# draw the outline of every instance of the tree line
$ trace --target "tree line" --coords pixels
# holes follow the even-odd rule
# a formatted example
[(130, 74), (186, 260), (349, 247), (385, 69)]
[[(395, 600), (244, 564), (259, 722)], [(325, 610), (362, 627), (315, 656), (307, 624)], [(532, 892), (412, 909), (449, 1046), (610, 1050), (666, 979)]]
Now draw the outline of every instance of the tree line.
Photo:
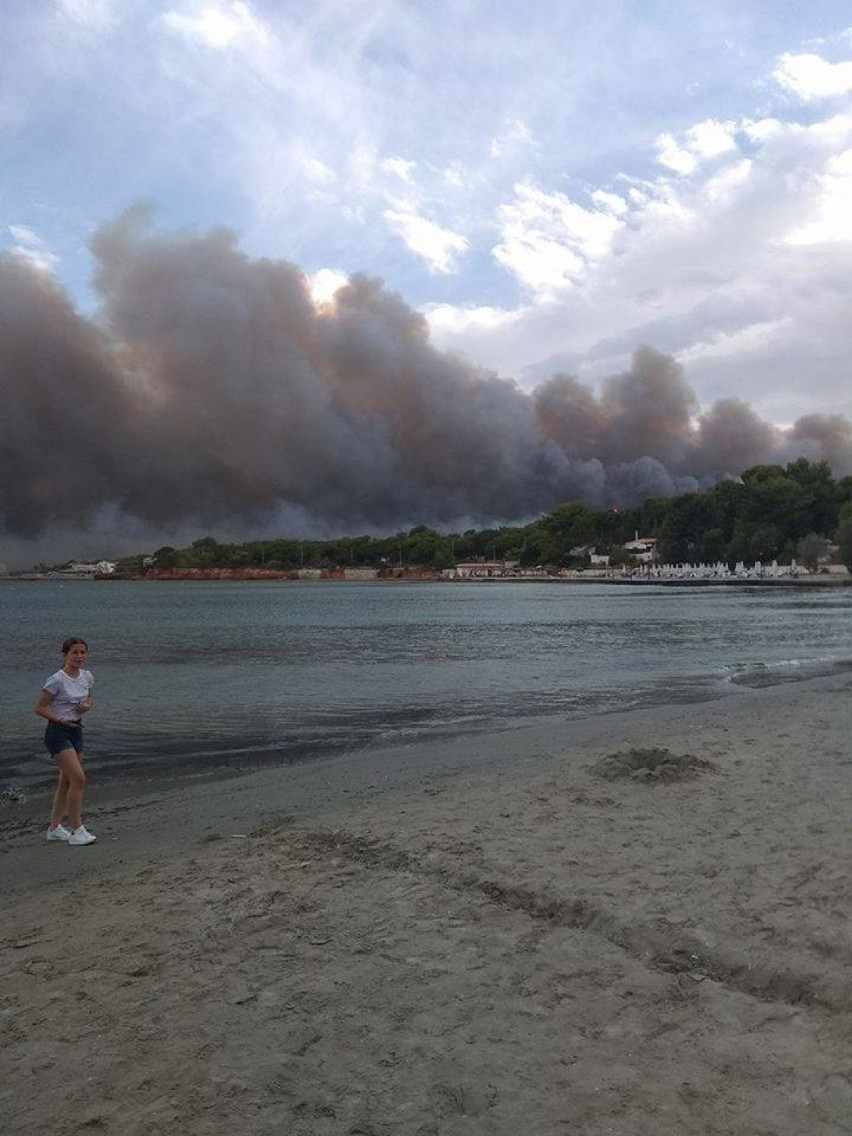
[[(387, 573), (417, 567), (440, 571), (459, 562), (477, 560), (513, 560), (523, 566), (581, 567), (588, 562), (589, 551), (610, 555), (612, 564), (627, 563), (632, 559), (623, 546), (637, 535), (656, 538), (659, 560), (670, 563), (761, 563), (798, 561), (813, 568), (832, 541), (839, 545), (839, 559), (852, 569), (852, 476), (834, 479), (827, 463), (799, 459), (787, 465), (758, 465), (744, 472), (739, 479), (722, 481), (708, 489), (669, 498), (651, 498), (632, 508), (600, 508), (572, 501), (529, 523), (443, 534), (423, 524), (390, 536), (348, 536), (325, 540), (305, 540), (285, 537), (224, 544), (207, 535), (185, 548), (163, 546), (155, 551), (152, 561), (158, 569), (227, 568), (265, 568), (283, 570), (371, 567)], [(144, 570), (142, 555), (119, 561), (119, 571), (134, 573)]]

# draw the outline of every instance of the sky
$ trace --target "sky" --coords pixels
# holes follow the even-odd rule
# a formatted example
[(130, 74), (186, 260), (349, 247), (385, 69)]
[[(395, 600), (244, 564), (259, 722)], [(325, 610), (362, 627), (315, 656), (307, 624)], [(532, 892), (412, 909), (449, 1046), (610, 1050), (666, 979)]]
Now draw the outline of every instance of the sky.
[(636, 348), (649, 347), (677, 364), (694, 397), (693, 417), (721, 400), (741, 400), (766, 424), (787, 429), (807, 415), (852, 417), (850, 279), (852, 220), (852, 16), (841, 2), (641, 2), (549, 0), (317, 0), (309, 5), (281, 0), (5, 0), (0, 6), (0, 255), (49, 279), (77, 320), (114, 337), (118, 271), (104, 266), (104, 245), (128, 216), (144, 216), (147, 236), (124, 242), (122, 256), (149, 240), (169, 239), (181, 249), (219, 239), (254, 266), (286, 264), (302, 275), (315, 305), (323, 305), (351, 276), (382, 282), (382, 305), (395, 297), (420, 318), (431, 348), (531, 394), (560, 374), (574, 377), (596, 396), (609, 377), (636, 370)]

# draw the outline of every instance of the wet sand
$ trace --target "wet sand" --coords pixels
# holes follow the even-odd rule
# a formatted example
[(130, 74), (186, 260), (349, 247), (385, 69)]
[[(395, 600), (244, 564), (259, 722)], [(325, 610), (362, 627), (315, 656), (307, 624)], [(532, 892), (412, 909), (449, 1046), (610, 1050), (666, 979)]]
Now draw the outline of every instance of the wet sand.
[(651, 709), (413, 745), (224, 780), (90, 790), (87, 820), (99, 843), (82, 850), (42, 842), (45, 800), (5, 807), (0, 862), (3, 892), (1, 1098), (6, 1131), (66, 1133), (447, 1136), (569, 1133), (632, 1136), (804, 1136), (848, 1132), (852, 1105), (852, 908), (850, 815), (852, 675), (760, 690), (736, 690), (719, 702)]

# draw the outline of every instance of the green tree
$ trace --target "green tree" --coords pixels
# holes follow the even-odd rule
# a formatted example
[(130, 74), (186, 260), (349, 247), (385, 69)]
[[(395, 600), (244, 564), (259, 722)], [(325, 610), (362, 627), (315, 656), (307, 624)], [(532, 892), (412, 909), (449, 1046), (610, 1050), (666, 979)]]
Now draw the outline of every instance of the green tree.
[(708, 518), (708, 502), (702, 494), (690, 493), (673, 499), (660, 529), (658, 548), (660, 559), (669, 563), (691, 563), (701, 559), (701, 540)]
[(767, 562), (778, 556), (782, 543), (782, 539), (778, 529), (774, 524), (766, 523), (756, 526), (752, 532), (749, 543), (750, 558), (754, 561)]
[(841, 508), (839, 516), (839, 524), (835, 534), (835, 541), (838, 546), (838, 560), (852, 572), (852, 501)]
[(723, 530), (718, 527), (707, 529), (703, 534), (700, 543), (700, 558), (704, 563), (713, 564), (726, 558), (727, 544)]
[(221, 567), (227, 565), (227, 547), (219, 545), (212, 535), (193, 541), (185, 559), (189, 562), (187, 566), (199, 568)]
[(751, 551), (750, 544), (750, 526), (739, 520), (734, 523), (732, 535), (727, 547), (727, 562), (732, 571), (739, 562), (745, 563), (750, 560)]
[(820, 561), (826, 554), (829, 548), (829, 541), (813, 532), (799, 540), (796, 546), (796, 559), (810, 571), (816, 571)]
[(779, 548), (788, 539), (797, 539), (815, 527), (811, 521), (809, 508), (811, 499), (809, 492), (796, 478), (788, 476), (781, 466), (756, 466), (743, 474), (744, 494), (738, 510), (738, 517), (749, 522), (754, 527), (766, 525), (773, 526), (777, 534), (777, 544)]
[(572, 502), (561, 506), (542, 519), (541, 525), (552, 540), (560, 544), (565, 551), (574, 546), (595, 543), (600, 530), (599, 519), (596, 515), (597, 511), (580, 502)]
[(142, 575), (144, 571), (144, 563), (145, 558), (141, 554), (120, 558), (116, 564), (116, 573), (121, 576), (133, 576)]
[(153, 555), (154, 563), (157, 568), (168, 569), (175, 568), (178, 564), (178, 554), (177, 550), (170, 546), (163, 546), (156, 550)]
[(654, 537), (658, 536), (660, 529), (666, 518), (670, 507), (670, 498), (647, 498), (642, 504), (633, 510), (625, 517), (625, 521), (633, 526), (631, 536), (637, 533), (639, 537)]
[[(786, 466), (786, 474), (800, 485), (805, 492), (808, 521), (813, 532), (824, 535), (832, 531), (837, 523), (837, 487), (832, 477), (830, 465), (827, 461), (811, 462), (804, 458), (800, 458)], [(797, 536), (808, 535), (799, 532)]]

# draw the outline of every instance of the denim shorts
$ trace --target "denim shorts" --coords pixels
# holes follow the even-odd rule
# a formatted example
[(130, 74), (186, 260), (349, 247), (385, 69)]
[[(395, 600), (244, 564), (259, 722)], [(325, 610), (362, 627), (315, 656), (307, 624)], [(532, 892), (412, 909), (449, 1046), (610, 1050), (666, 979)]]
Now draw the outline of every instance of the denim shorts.
[(55, 758), (58, 754), (68, 749), (74, 749), (78, 755), (83, 755), (83, 729), (81, 724), (73, 726), (50, 721), (47, 725), (45, 731), (45, 744), (51, 756)]

